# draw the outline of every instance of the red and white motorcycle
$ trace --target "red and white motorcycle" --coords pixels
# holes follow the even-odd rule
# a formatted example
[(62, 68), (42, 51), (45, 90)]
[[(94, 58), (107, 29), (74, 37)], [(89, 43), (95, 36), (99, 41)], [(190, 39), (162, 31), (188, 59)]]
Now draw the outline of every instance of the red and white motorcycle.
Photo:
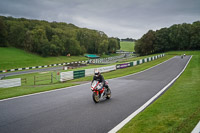
[[(103, 87), (103, 84), (96, 80), (95, 79), (91, 85), (91, 89), (93, 93), (92, 96), (94, 102), (97, 103), (102, 99), (106, 99), (104, 98), (109, 99), (111, 98), (111, 91), (109, 87)], [(108, 82), (106, 80), (105, 83), (106, 85), (104, 86), (108, 86)]]

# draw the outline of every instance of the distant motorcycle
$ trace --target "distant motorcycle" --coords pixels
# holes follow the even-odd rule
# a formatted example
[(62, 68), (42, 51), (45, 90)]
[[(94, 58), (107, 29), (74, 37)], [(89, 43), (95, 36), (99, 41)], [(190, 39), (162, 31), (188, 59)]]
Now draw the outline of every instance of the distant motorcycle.
[[(111, 97), (111, 92), (110, 88), (103, 87), (103, 84), (98, 81), (94, 80), (92, 84), (91, 85), (91, 89), (93, 93), (92, 96), (94, 102), (97, 103), (102, 99), (110, 99)], [(106, 81), (105, 82), (105, 83), (108, 87), (108, 82)]]

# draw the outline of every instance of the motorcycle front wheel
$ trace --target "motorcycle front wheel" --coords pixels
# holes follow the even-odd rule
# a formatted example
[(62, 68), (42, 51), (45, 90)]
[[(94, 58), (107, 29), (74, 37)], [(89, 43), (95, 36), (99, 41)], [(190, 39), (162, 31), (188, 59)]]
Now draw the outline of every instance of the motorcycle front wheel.
[(111, 97), (111, 91), (112, 90), (108, 89), (106, 99), (110, 99)]
[(94, 92), (92, 96), (93, 97), (93, 101), (96, 103), (98, 103), (100, 100), (99, 95), (98, 95)]

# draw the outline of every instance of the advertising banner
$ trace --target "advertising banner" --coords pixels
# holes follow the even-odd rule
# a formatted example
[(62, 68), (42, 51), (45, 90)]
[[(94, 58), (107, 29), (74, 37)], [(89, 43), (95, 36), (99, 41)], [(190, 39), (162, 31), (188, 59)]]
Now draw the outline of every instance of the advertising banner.
[(126, 63), (122, 64), (119, 64), (117, 65), (117, 69), (120, 69), (125, 68), (130, 66), (130, 63)]
[(116, 70), (116, 66), (114, 65), (112, 66), (110, 66), (98, 68), (98, 69), (101, 73), (110, 71), (115, 70)]

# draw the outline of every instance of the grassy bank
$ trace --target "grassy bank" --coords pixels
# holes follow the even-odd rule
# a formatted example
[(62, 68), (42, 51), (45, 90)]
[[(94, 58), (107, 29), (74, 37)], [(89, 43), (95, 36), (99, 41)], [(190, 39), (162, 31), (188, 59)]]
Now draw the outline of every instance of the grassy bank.
[(189, 54), (193, 56), (188, 66), (181, 76), (162, 96), (134, 118), (119, 131), (119, 133), (128, 133), (130, 132), (139, 133), (143, 132), (148, 133), (156, 132), (154, 133), (167, 132), (171, 132), (178, 133), (176, 132), (186, 133), (191, 132), (200, 119), (200, 97), (199, 99), (200, 89), (200, 54), (199, 50), (194, 52), (170, 52), (167, 54), (174, 55), (179, 55), (184, 53)]
[[(90, 81), (92, 80), (92, 76), (82, 78), (74, 80), (68, 81), (65, 83), (60, 83), (56, 80), (54, 78), (53, 83), (53, 84), (46, 83), (38, 85), (33, 86), (33, 78), (35, 74), (26, 74), (22, 75), (9, 77), (7, 78), (19, 78), (17, 77), (23, 78), (27, 78), (27, 84), (20, 87), (6, 88), (0, 88), (0, 99), (3, 99), (18, 96), (39, 92), (61, 88), (71, 86), (84, 81)], [(141, 71), (151, 67), (160, 63), (174, 56), (175, 55), (167, 55), (163, 57), (153, 61), (149, 62), (136, 66), (123, 69), (121, 69), (103, 74), (106, 80), (107, 79), (123, 76)], [(54, 72), (54, 77), (56, 77), (56, 72)], [(50, 75), (50, 72), (44, 73)], [(38, 73), (37, 76), (41, 74), (39, 73)], [(50, 82), (50, 81), (51, 80), (47, 81)], [(141, 58), (140, 56), (139, 58)]]
[(136, 51), (134, 50), (135, 42), (133, 42), (121, 41), (120, 44), (120, 48), (121, 46), (120, 50), (132, 52)]
[(20, 49), (9, 47), (3, 48), (5, 47), (0, 47), (0, 55), (1, 53), (0, 62), (0, 70), (15, 69), (15, 68), (28, 67), (34, 66), (47, 65), (60, 63), (69, 62), (78, 61), (87, 60), (87, 58), (82, 56), (73, 56), (69, 57), (65, 56), (53, 57), (42, 57), (38, 55), (29, 53), (24, 51)]

